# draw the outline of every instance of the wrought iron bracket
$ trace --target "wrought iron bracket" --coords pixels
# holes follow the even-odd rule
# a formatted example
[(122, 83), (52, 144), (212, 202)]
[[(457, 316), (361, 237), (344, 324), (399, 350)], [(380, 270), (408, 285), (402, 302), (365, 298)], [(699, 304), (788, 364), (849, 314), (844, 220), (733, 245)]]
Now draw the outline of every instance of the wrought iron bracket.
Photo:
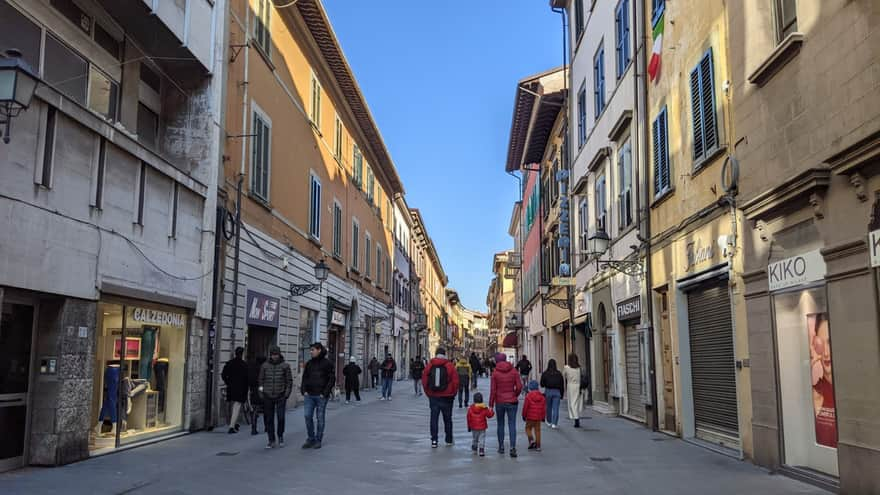
[(542, 300), (544, 303), (549, 304), (555, 305), (563, 309), (567, 309), (571, 308), (569, 299), (556, 299), (546, 298)]
[(641, 276), (642, 272), (642, 266), (640, 260), (597, 260), (596, 262), (598, 271), (602, 271), (606, 268), (609, 268), (623, 274), (634, 277)]
[(300, 296), (312, 291), (317, 291), (321, 289), (322, 285), (320, 284), (291, 284), (290, 289), (290, 293), (292, 297)]
[(247, 44), (231, 44), (230, 47), (231, 54), (229, 63), (234, 63), (240, 53), (242, 49), (248, 46)]

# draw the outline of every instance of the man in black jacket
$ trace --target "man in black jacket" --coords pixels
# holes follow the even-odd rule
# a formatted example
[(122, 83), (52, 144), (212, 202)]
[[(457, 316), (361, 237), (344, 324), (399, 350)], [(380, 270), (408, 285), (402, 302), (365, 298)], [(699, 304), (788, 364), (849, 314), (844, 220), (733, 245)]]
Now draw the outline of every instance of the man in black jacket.
[[(531, 364), (525, 355), (522, 355), (520, 360), (517, 364), (516, 367), (519, 372), (523, 384), (527, 384), (529, 380), (529, 376), (532, 368)], [(527, 387), (523, 387), (523, 392), (528, 394)]]
[[(321, 449), (325, 425), (326, 406), (335, 384), (335, 375), (334, 364), (326, 358), (327, 352), (322, 343), (315, 343), (310, 346), (311, 359), (306, 365), (303, 373), (300, 391), (304, 397), (304, 408), (305, 420), (308, 438), (301, 448), (308, 449)], [(317, 418), (317, 432), (315, 428), (315, 418)]]
[(240, 427), (238, 422), (240, 413), (244, 404), (247, 400), (248, 388), (248, 367), (242, 357), (244, 352), (244, 348), (238, 347), (234, 351), (235, 357), (224, 365), (221, 375), (223, 381), (226, 386), (226, 397), (227, 401), (232, 403), (232, 409), (229, 421), (229, 427), (228, 434), (237, 433)]

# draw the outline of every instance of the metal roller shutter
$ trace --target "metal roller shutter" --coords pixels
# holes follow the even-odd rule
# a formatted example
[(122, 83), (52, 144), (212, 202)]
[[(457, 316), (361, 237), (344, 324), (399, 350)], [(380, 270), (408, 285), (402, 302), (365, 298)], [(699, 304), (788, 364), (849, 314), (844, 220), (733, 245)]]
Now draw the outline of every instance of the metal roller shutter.
[(738, 422), (734, 346), (730, 303), (726, 280), (699, 286), (688, 294), (688, 309), (693, 399), (696, 430), (704, 430), (738, 438)]
[(644, 405), (641, 362), (642, 364), (640, 332), (634, 327), (626, 327), (625, 346), (626, 379), (627, 387), (627, 413), (632, 416), (644, 420)]

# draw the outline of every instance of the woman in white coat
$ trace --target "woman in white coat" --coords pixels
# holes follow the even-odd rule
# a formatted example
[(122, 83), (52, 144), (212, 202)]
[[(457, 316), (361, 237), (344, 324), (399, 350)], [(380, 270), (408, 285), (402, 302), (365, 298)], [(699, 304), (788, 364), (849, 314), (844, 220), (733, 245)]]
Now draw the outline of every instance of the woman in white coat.
[(568, 397), (568, 412), (569, 418), (573, 420), (575, 429), (580, 427), (580, 419), (584, 395), (581, 386), (581, 378), (582, 374), (577, 355), (573, 353), (568, 356), (567, 364), (564, 366), (563, 375), (565, 382), (565, 392)]

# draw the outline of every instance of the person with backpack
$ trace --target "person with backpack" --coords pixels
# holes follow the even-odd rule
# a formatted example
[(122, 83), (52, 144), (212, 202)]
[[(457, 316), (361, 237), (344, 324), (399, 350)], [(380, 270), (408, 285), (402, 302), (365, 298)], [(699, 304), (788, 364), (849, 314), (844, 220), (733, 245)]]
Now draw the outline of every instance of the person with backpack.
[(414, 391), (416, 397), (422, 395), (421, 384), (422, 375), (425, 368), (425, 366), (420, 356), (419, 356), (414, 359), (411, 359), (410, 368), (410, 375), (413, 381)]
[(491, 378), (489, 407), (495, 409), (497, 415), (498, 428), (497, 432), (498, 438), (498, 454), (504, 454), (505, 417), (506, 415), (510, 442), (510, 458), (517, 458), (516, 443), (516, 414), (518, 407), (518, 399), (523, 387), (520, 376), (513, 366), (508, 362), (506, 354), (498, 353), (495, 358), (496, 366)]
[[(456, 363), (456, 371), (459, 377), (458, 398), (458, 408), (466, 407), (467, 409), (469, 401), (471, 377), (472, 370), (468, 361), (462, 355)], [(462, 399), (464, 399), (464, 407), (462, 404)]]
[(522, 418), (526, 425), (525, 429), (529, 442), (528, 450), (541, 452), (541, 422), (546, 419), (546, 401), (544, 395), (540, 392), (538, 382), (531, 380), (528, 386), (528, 392), (524, 401), (522, 412)]
[[(531, 364), (525, 355), (522, 355), (519, 361), (516, 366), (516, 368), (519, 372), (522, 383), (525, 384), (529, 382), (529, 376), (532, 368)], [(524, 386), (524, 393), (527, 393), (527, 391)]]
[(344, 378), (344, 382), (346, 397), (345, 404), (349, 404), (350, 402), (352, 391), (355, 395), (356, 401), (360, 402), (361, 400), (359, 392), (359, 376), (362, 372), (361, 368), (356, 363), (356, 358), (351, 355), (349, 364), (344, 367), (342, 371)]
[(397, 370), (397, 366), (395, 361), (390, 353), (388, 353), (381, 366), (382, 390), (382, 396), (379, 400), (384, 400), (391, 401), (391, 397), (394, 374)]
[(432, 448), (438, 448), (439, 417), (442, 413), (445, 433), (445, 444), (450, 447), (453, 443), (453, 435), (452, 412), (453, 404), (459, 385), (459, 376), (453, 363), (447, 359), (445, 348), (438, 347), (434, 358), (429, 363), (422, 374), (422, 383), (425, 393), (429, 397), (430, 415), (430, 431)]
[(574, 427), (579, 429), (583, 400), (583, 390), (586, 388), (587, 380), (584, 376), (583, 370), (580, 368), (578, 356), (572, 352), (568, 357), (568, 362), (565, 366), (563, 372), (563, 376), (565, 380), (565, 388), (568, 393), (568, 414), (570, 419), (574, 421)]
[(561, 400), (564, 396), (565, 384), (565, 380), (561, 372), (558, 371), (556, 359), (550, 359), (547, 364), (547, 368), (541, 376), (540, 382), (540, 386), (544, 388), (544, 393), (546, 401), (546, 422), (551, 429), (556, 429), (558, 426), (559, 408)]

